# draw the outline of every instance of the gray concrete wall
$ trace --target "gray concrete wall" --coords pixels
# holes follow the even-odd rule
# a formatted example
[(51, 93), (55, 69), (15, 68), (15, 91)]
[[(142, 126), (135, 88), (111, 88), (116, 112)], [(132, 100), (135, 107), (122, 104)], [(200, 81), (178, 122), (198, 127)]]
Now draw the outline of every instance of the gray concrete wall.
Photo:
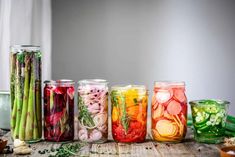
[(179, 1), (171, 0), (53, 0), (52, 7), (52, 31), (52, 75), (53, 79), (66, 78), (77, 80), (88, 78), (103, 78), (109, 81), (110, 85), (127, 83), (136, 84), (146, 84), (152, 94), (154, 80), (182, 80), (186, 82), (188, 99), (215, 98), (228, 100), (232, 102), (229, 112), (235, 114), (235, 51), (235, 1), (231, 1), (225, 0), (221, 1), (211, 0), (183, 0)]

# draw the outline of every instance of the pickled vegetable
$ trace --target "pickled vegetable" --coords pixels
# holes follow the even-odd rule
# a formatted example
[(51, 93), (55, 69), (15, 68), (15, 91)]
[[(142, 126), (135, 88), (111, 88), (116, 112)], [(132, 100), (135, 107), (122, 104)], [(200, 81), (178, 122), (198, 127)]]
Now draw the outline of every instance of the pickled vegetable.
[(78, 106), (79, 114), (78, 118), (79, 122), (78, 127), (78, 136), (79, 140), (86, 142), (95, 143), (101, 143), (107, 141), (108, 135), (108, 90), (107, 83), (105, 80), (93, 79), (91, 80), (85, 80), (79, 81), (78, 94)]
[(194, 130), (194, 134), (195, 138), (198, 142), (213, 143), (219, 143), (223, 141), (225, 133), (225, 128), (226, 118), (227, 114), (228, 102), (224, 101), (214, 100), (201, 100), (199, 101), (192, 101), (190, 102), (192, 111), (192, 115)]
[(152, 99), (152, 134), (154, 139), (161, 142), (180, 142), (185, 136), (187, 128), (187, 99), (185, 95), (185, 92), (184, 83), (162, 82), (156, 82), (155, 84), (154, 93)]
[(44, 136), (45, 140), (50, 141), (62, 142), (63, 141), (70, 141), (74, 139), (74, 82), (70, 80), (60, 80), (56, 81), (45, 81), (44, 94)]
[(41, 139), (42, 131), (42, 119), (41, 112), (42, 114), (41, 103), (41, 54), (39, 46), (29, 46), (25, 45), (23, 46), (15, 46), (11, 47), (11, 71), (10, 80), (11, 102), (11, 132), (14, 139), (19, 139), (23, 141), (37, 141)]
[(147, 130), (146, 126), (147, 118), (147, 91), (145, 87), (143, 86), (134, 86), (131, 85), (127, 86), (117, 86), (113, 87), (111, 93), (112, 115), (112, 134), (115, 141), (120, 142), (143, 142), (145, 139), (146, 134)]

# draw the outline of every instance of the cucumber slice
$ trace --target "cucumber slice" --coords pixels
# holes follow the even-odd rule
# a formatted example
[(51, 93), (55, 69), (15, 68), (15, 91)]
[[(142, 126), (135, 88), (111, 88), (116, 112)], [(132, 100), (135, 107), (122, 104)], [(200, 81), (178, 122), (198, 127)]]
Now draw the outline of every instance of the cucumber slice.
[(198, 128), (199, 131), (204, 132), (209, 130), (210, 128), (210, 126), (206, 125), (201, 126), (203, 127)]
[(200, 124), (204, 123), (209, 120), (210, 115), (204, 112), (198, 112), (195, 118), (195, 123), (200, 125)]
[(207, 105), (209, 106), (205, 106), (204, 110), (206, 111), (204, 112), (211, 114), (215, 114), (219, 112), (220, 110), (220, 108), (216, 105)]

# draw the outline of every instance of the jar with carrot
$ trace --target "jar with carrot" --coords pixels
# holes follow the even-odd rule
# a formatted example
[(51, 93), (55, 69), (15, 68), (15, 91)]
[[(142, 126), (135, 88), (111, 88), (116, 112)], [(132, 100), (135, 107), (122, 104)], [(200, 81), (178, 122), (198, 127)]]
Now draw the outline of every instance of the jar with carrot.
[(148, 98), (148, 94), (147, 90), (145, 86), (133, 85), (129, 85), (127, 86), (113, 86), (111, 90), (111, 94), (112, 114), (112, 131), (113, 139), (118, 142), (130, 143), (131, 142), (142, 142), (145, 140), (147, 129), (147, 110)]
[(152, 133), (153, 137), (156, 141), (165, 142), (180, 142), (185, 137), (187, 129), (187, 99), (185, 93), (185, 83), (183, 82), (155, 82), (154, 89), (154, 93), (153, 93), (151, 110), (152, 116)]

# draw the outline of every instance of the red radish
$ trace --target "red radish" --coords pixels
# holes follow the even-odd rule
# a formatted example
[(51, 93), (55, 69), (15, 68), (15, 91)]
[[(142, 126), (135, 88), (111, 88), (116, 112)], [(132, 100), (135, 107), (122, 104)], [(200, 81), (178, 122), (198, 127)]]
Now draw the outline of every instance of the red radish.
[(164, 90), (159, 90), (156, 94), (156, 98), (159, 103), (164, 103), (167, 102), (170, 98), (171, 100), (171, 98), (173, 94), (172, 89), (162, 89)]
[(186, 101), (186, 97), (184, 93), (184, 90), (182, 89), (175, 89), (174, 92), (174, 97), (181, 102), (185, 102)]
[(178, 102), (174, 100), (173, 100), (168, 104), (167, 109), (168, 113), (174, 115), (176, 115), (180, 113), (182, 109), (181, 104)]

